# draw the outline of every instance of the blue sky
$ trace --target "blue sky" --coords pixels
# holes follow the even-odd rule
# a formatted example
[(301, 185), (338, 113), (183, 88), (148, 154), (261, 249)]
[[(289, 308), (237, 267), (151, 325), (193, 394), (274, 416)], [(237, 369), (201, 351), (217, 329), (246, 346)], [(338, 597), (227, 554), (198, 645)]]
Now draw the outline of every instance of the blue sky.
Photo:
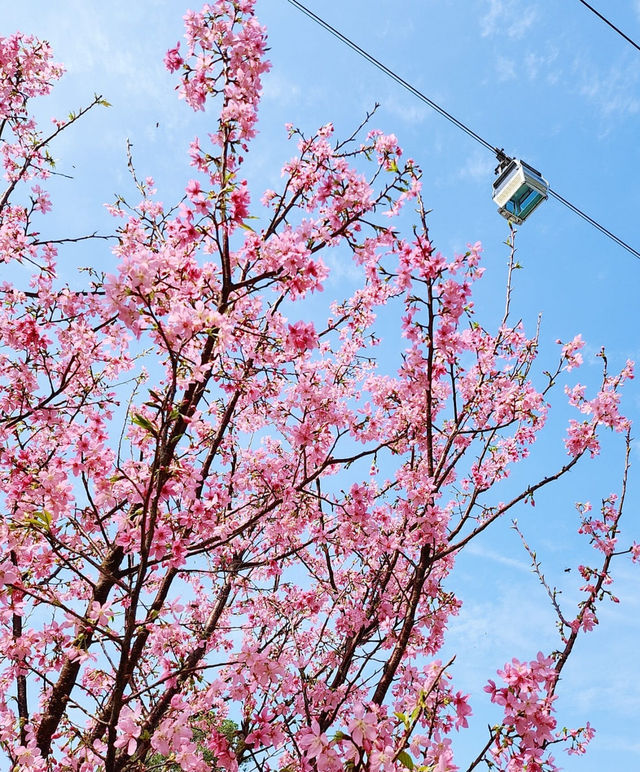
[[(379, 0), (308, 0), (308, 6), (492, 143), (536, 166), (557, 191), (640, 250), (640, 193), (635, 174), (640, 162), (640, 54), (575, 0), (524, 3), (513, 0), (401, 0), (393, 4)], [(55, 213), (42, 222), (48, 236), (79, 234), (110, 226), (100, 206), (118, 192), (131, 193), (125, 162), (125, 138), (132, 139), (138, 172), (155, 176), (167, 201), (177, 199), (189, 175), (184, 153), (193, 134), (206, 130), (207, 116), (193, 116), (176, 98), (161, 57), (182, 35), (181, 16), (188, 6), (174, 0), (99, 3), (91, 0), (24, 1), (3, 6), (0, 35), (19, 29), (47, 38), (69, 70), (55, 96), (42, 106), (43, 114), (65, 114), (100, 92), (114, 107), (95, 112), (55, 145), (59, 168), (76, 179), (55, 181)], [(372, 124), (397, 135), (407, 154), (421, 165), (432, 239), (445, 254), (464, 249), (467, 242), (483, 241), (487, 271), (475, 300), (482, 320), (497, 319), (502, 310), (508, 228), (490, 199), (495, 159), (477, 144), (282, 0), (258, 0), (258, 16), (268, 26), (273, 69), (266, 79), (260, 128), (249, 166), (255, 192), (278, 185), (280, 165), (295, 151), (287, 144), (284, 123), (291, 122), (308, 132), (331, 120), (340, 135), (350, 133), (377, 101), (382, 104)], [(552, 199), (539, 208), (519, 231), (515, 307), (531, 331), (542, 312), (542, 359), (555, 363), (555, 338), (570, 339), (580, 331), (587, 342), (586, 366), (575, 377), (594, 386), (600, 373), (595, 353), (605, 345), (612, 370), (640, 356), (638, 293), (640, 262)], [(528, 559), (507, 523), (501, 531), (472, 547), (461, 565), (457, 588), (466, 605), (451, 629), (450, 649), (461, 651), (454, 673), (460, 688), (473, 692), (476, 717), (467, 739), (461, 742), (460, 766), (473, 757), (494, 714), (488, 712), (480, 688), (509, 657), (532, 657), (555, 646), (552, 614), (543, 592), (529, 573)], [(559, 717), (571, 727), (590, 719), (599, 731), (586, 759), (562, 758), (565, 770), (640, 769), (638, 732), (640, 664), (635, 653), (640, 635), (640, 572), (621, 559), (616, 587), (622, 604), (603, 608), (600, 628), (580, 643), (560, 691)], [(587, 557), (576, 537), (572, 501), (598, 498), (618, 485), (621, 447), (613, 442), (599, 465), (587, 465), (517, 516), (552, 582), (564, 587), (566, 599), (575, 591), (574, 575), (561, 570)], [(640, 2), (597, 1), (597, 7), (636, 40), (640, 40)], [(64, 256), (66, 276), (74, 282), (72, 266), (92, 264), (109, 270), (114, 265), (103, 243), (72, 247)], [(549, 429), (557, 432), (533, 459), (532, 474), (563, 458), (558, 435), (567, 417), (561, 410)], [(626, 519), (629, 536), (639, 540), (637, 478), (633, 471)], [(626, 412), (640, 422), (639, 386), (633, 381), (625, 393)], [(336, 262), (332, 288), (337, 289), (348, 269)], [(634, 448), (633, 462), (640, 469), (640, 453)]]

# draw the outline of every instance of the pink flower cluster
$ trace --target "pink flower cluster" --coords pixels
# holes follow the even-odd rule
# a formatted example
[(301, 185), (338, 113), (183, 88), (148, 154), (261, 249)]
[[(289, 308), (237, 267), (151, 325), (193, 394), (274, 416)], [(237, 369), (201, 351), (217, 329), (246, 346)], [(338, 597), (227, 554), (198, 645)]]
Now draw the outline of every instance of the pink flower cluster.
[[(13, 183), (35, 177), (46, 178), (50, 172), (42, 139), (35, 120), (29, 111), (29, 101), (36, 97), (48, 94), (63, 72), (62, 66), (53, 62), (51, 49), (48, 43), (20, 33), (0, 38), (0, 121), (7, 130), (0, 145), (0, 153), (6, 179)], [(47, 196), (41, 189), (36, 188), (34, 206), (45, 212), (49, 207)], [(4, 226), (0, 220), (0, 228)]]
[(497, 673), (507, 685), (499, 687), (491, 679), (485, 689), (491, 696), (491, 701), (503, 707), (504, 720), (501, 726), (496, 728), (495, 739), (490, 751), (497, 768), (509, 772), (554, 772), (559, 769), (549, 751), (548, 746), (559, 741), (569, 742), (568, 753), (584, 753), (586, 746), (595, 733), (589, 725), (581, 729), (555, 731), (557, 723), (553, 714), (554, 692), (558, 677), (558, 672), (553, 659), (539, 652), (535, 660), (525, 663), (514, 659)]
[(544, 768), (556, 770), (553, 759), (545, 754), (546, 745), (553, 741), (556, 721), (553, 715), (553, 702), (555, 697), (551, 696), (557, 677), (553, 660), (539, 652), (536, 659), (526, 664), (514, 659), (497, 673), (507, 685), (499, 688), (491, 679), (485, 689), (491, 696), (491, 700), (504, 708), (504, 722), (491, 750), (494, 759), (499, 768), (514, 772), (541, 772)]
[(630, 360), (617, 376), (606, 376), (602, 387), (594, 399), (588, 400), (585, 396), (585, 386), (578, 384), (572, 388), (564, 387), (571, 405), (576, 407), (590, 418), (581, 422), (570, 418), (565, 445), (570, 456), (578, 456), (589, 451), (592, 457), (598, 454), (600, 447), (597, 436), (597, 430), (599, 426), (604, 426), (621, 433), (627, 432), (630, 426), (629, 420), (619, 412), (620, 399), (619, 388), (624, 381), (633, 378), (633, 364)]
[[(34, 269), (28, 288), (3, 284), (0, 311), (0, 537), (6, 549), (0, 561), (0, 745), (16, 769), (56, 772), (145, 765), (155, 753), (188, 772), (237, 771), (241, 760), (267, 771), (271, 762), (294, 772), (456, 770), (451, 735), (467, 726), (472, 707), (438, 657), (461, 602), (452, 589), (457, 555), (479, 534), (552, 477), (518, 488), (511, 502), (498, 501), (513, 466), (525, 458), (545, 422), (548, 406), (532, 375), (539, 341), (507, 319), (492, 332), (474, 320), (473, 286), (482, 275), (480, 243), (449, 259), (434, 249), (424, 217), (418, 168), (404, 159), (395, 135), (377, 132), (339, 142), (330, 123), (308, 138), (291, 129), (298, 142), (278, 190), (265, 193), (262, 225), (251, 228), (249, 183), (240, 176), (246, 145), (255, 132), (265, 47), (265, 34), (253, 15), (254, 0), (217, 0), (186, 16), (186, 53), (178, 45), (167, 54), (165, 65), (180, 78), (180, 93), (194, 110), (217, 98), (221, 114), (207, 150), (195, 138), (188, 153), (196, 175), (168, 206), (157, 200), (152, 177), (139, 182), (137, 204), (119, 197), (109, 211), (118, 218), (115, 276), (92, 275), (81, 291), (56, 287), (54, 244), (36, 244), (29, 221), (51, 207), (47, 192), (32, 183), (21, 206), (5, 201), (0, 210), (0, 260), (22, 259)], [(510, 662), (486, 689), (505, 712), (490, 752), (498, 768), (531, 772), (555, 768), (546, 746), (561, 739), (579, 751), (591, 728), (558, 734), (553, 710), (559, 667), (540, 654), (532, 663)], [(30, 126), (15, 83), (24, 97), (44, 93), (58, 74), (47, 47), (19, 36), (0, 43), (4, 99), (17, 141), (5, 154), (10, 180), (45, 174), (19, 126)], [(563, 622), (569, 640), (596, 623), (594, 598), (603, 592), (617, 537), (616, 501), (609, 498), (598, 520), (583, 508), (581, 529), (604, 556), (603, 570), (580, 569), (588, 596), (574, 622)], [(569, 390), (569, 400), (586, 418), (570, 430), (569, 450), (576, 456), (596, 446), (598, 425), (624, 431), (617, 388), (631, 373), (630, 365), (589, 401), (581, 385)], [(337, 281), (340, 298), (320, 310), (323, 295), (301, 302), (327, 285), (329, 266), (349, 261), (349, 281)], [(417, 199), (419, 221), (405, 240), (388, 222), (409, 199)], [(581, 340), (566, 345), (556, 376), (579, 363)]]
[(60, 78), (63, 72), (62, 66), (53, 62), (51, 48), (47, 42), (39, 40), (32, 36), (17, 33), (8, 37), (0, 37), (0, 120), (10, 120), (13, 124), (19, 116), (24, 117), (27, 101), (34, 97), (49, 94), (55, 80)]
[(591, 505), (587, 503), (579, 506), (581, 523), (578, 533), (589, 535), (592, 546), (606, 555), (611, 555), (616, 547), (620, 511), (617, 505), (618, 495), (612, 492), (602, 503), (600, 519), (591, 514)]
[(219, 141), (239, 141), (244, 145), (254, 134), (261, 89), (261, 77), (271, 67), (264, 57), (266, 46), (265, 31), (258, 23), (253, 14), (254, 0), (219, 0), (215, 3), (205, 4), (199, 12), (189, 11), (185, 16), (187, 51), (184, 57), (180, 54), (180, 43), (165, 55), (165, 65), (171, 73), (181, 69), (180, 95), (195, 110), (204, 110), (206, 100), (222, 94), (223, 102), (220, 118)]
[(556, 342), (562, 346), (561, 354), (566, 363), (567, 372), (581, 365), (583, 361), (582, 355), (580, 351), (585, 345), (581, 335), (577, 334), (569, 343), (562, 345), (563, 342), (559, 340)]
[(316, 347), (318, 342), (318, 338), (313, 323), (307, 323), (300, 321), (288, 326), (287, 345), (291, 347), (294, 352), (303, 352)]

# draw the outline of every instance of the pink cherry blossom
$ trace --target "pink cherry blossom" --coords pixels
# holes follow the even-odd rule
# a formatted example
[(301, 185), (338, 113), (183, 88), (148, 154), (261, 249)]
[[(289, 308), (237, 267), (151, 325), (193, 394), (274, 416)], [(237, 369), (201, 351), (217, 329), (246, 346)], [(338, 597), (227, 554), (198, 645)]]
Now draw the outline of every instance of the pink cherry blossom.
[[(562, 346), (562, 356), (567, 362), (566, 368), (568, 372), (581, 365), (583, 361), (580, 351), (584, 346), (585, 344), (580, 334), (577, 334), (572, 341)], [(556, 341), (560, 344), (561, 344), (561, 341)]]
[[(49, 93), (62, 74), (47, 43), (20, 33), (0, 39), (0, 160), (9, 188), (0, 201), (0, 262), (9, 266), (0, 289), (0, 537), (0, 750), (14, 769), (54, 772), (174, 765), (191, 772), (279, 767), (294, 772), (456, 770), (454, 735), (467, 729), (474, 704), (457, 686), (456, 662), (442, 659), (452, 621), (460, 611), (458, 557), (472, 541), (598, 452), (603, 430), (630, 438), (622, 393), (634, 367), (604, 372), (597, 388), (564, 380), (581, 359), (581, 336), (564, 345), (555, 371), (540, 364), (538, 333), (509, 315), (493, 326), (475, 311), (483, 248), (473, 240), (461, 254), (445, 255), (429, 233), (419, 167), (404, 155), (395, 134), (365, 129), (342, 141), (330, 122), (307, 134), (288, 124), (290, 150), (279, 181), (260, 198), (248, 171), (264, 76), (268, 73), (266, 32), (255, 17), (255, 0), (215, 0), (185, 14), (185, 36), (164, 58), (188, 111), (208, 111), (206, 132), (189, 145), (181, 184), (157, 191), (153, 176), (137, 175), (134, 198), (121, 194), (107, 208), (114, 219), (113, 271), (58, 277), (66, 240), (46, 241), (38, 221), (59, 204), (49, 183), (52, 139), (104, 101), (98, 96), (76, 115), (40, 125), (31, 100)], [(557, 654), (507, 662), (485, 689), (503, 715), (484, 741), (479, 763), (528, 772), (555, 770), (552, 746), (581, 754), (594, 733), (590, 726), (561, 731), (555, 707), (561, 672), (577, 640), (597, 625), (602, 601), (614, 597), (615, 562), (624, 555), (640, 563), (640, 547), (621, 530), (628, 456), (622, 493), (606, 495), (600, 508), (579, 503), (576, 527), (590, 555), (572, 575), (581, 581), (570, 611), (551, 590), (560, 633)], [(565, 442), (568, 458), (536, 477), (525, 461), (541, 434), (552, 440), (555, 383), (571, 415)]]
[(134, 754), (137, 746), (137, 740), (140, 735), (141, 729), (139, 722), (140, 716), (139, 710), (133, 709), (126, 706), (121, 711), (118, 727), (119, 736), (115, 742), (115, 748), (125, 748), (128, 755), (130, 756)]
[(179, 53), (180, 42), (179, 41), (173, 49), (169, 50), (165, 56), (164, 62), (166, 67), (170, 72), (174, 72), (182, 66), (183, 60)]

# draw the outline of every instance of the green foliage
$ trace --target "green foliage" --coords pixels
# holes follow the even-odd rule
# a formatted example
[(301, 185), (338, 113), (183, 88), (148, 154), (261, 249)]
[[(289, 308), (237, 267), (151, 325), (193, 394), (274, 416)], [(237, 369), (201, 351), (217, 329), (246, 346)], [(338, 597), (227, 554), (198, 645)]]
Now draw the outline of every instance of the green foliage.
[[(238, 726), (233, 720), (225, 719), (220, 726), (215, 727), (214, 721), (210, 718), (210, 729), (221, 733), (228, 741), (232, 749), (237, 753), (243, 746)], [(173, 753), (166, 757), (159, 753), (155, 753), (147, 759), (145, 767), (148, 771), (159, 772), (181, 772), (181, 768), (172, 757)], [(217, 772), (216, 757), (212, 751), (202, 745), (208, 734), (209, 729), (199, 726), (193, 728), (193, 738), (200, 751), (205, 762), (209, 764), (212, 772)]]

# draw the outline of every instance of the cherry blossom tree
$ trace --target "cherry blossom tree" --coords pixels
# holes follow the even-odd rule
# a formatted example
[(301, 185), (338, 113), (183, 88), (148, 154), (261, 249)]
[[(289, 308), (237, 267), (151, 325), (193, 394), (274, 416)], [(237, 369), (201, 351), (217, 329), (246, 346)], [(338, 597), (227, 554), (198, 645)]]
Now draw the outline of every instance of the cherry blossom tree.
[[(507, 663), (485, 690), (504, 713), (467, 769), (554, 770), (553, 745), (581, 753), (593, 729), (559, 730), (553, 707), (559, 678), (579, 636), (596, 625), (599, 604), (611, 594), (611, 564), (623, 554), (639, 560), (640, 547), (618, 543), (628, 464), (629, 424), (619, 411), (619, 389), (633, 368), (610, 374), (604, 354), (601, 388), (591, 396), (582, 385), (566, 391), (576, 416), (567, 427), (565, 464), (525, 483), (514, 472), (545, 426), (550, 393), (581, 360), (581, 337), (561, 345), (557, 366), (540, 373), (537, 331), (530, 335), (511, 316), (512, 231), (506, 311), (492, 332), (475, 318), (471, 290), (482, 274), (480, 244), (450, 259), (437, 252), (429, 237), (417, 165), (404, 159), (396, 138), (362, 126), (345, 140), (335, 140), (330, 123), (309, 137), (290, 127), (297, 154), (283, 166), (281, 188), (264, 192), (261, 221), (251, 217), (250, 187), (242, 168), (255, 131), (267, 40), (249, 0), (219, 0), (185, 16), (186, 36), (164, 59), (188, 108), (211, 111), (214, 129), (189, 147), (193, 178), (170, 206), (158, 201), (152, 178), (139, 178), (129, 157), (137, 200), (119, 197), (109, 210), (115, 219), (117, 270), (112, 276), (90, 271), (84, 290), (71, 289), (55, 272), (59, 243), (40, 239), (39, 220), (52, 206), (45, 184), (54, 169), (49, 146), (88, 111), (108, 104), (100, 97), (46, 131), (33, 118), (32, 99), (48, 93), (63, 73), (46, 43), (18, 33), (0, 40), (0, 142), (6, 187), (0, 198), (0, 258), (18, 279), (1, 284), (1, 367), (0, 749), (11, 769), (40, 771), (170, 769), (342, 770), (457, 770), (451, 734), (468, 726), (469, 698), (454, 687), (455, 663), (440, 658), (448, 623), (462, 605), (454, 591), (456, 558), (473, 539), (599, 450), (599, 433), (606, 428), (626, 436), (627, 456), (619, 496), (606, 494), (600, 514), (581, 503), (577, 526), (594, 547), (593, 565), (578, 568), (585, 582), (578, 608), (562, 607), (528, 544), (535, 571), (558, 615), (558, 648)], [(361, 284), (347, 298), (330, 298), (324, 313), (309, 314), (309, 298), (327, 282), (327, 253), (352, 262)], [(379, 315), (396, 318), (402, 341), (381, 339)], [(397, 224), (415, 208), (414, 227), (403, 237)]]

